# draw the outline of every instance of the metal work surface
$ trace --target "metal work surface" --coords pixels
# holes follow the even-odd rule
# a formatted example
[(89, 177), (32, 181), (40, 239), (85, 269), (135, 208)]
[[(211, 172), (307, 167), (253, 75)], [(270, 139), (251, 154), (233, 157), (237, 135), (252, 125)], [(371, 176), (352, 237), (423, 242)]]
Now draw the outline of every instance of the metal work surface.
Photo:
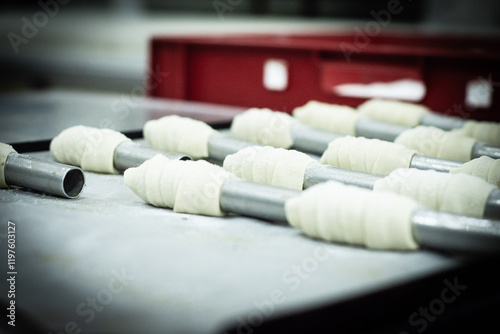
[[(219, 218), (181, 214), (148, 205), (126, 188), (121, 175), (106, 175), (85, 172), (86, 186), (79, 198), (70, 200), (43, 195), (19, 189), (0, 190), (0, 252), (7, 255), (7, 222), (14, 222), (16, 230), (16, 305), (52, 331), (63, 331), (68, 324), (92, 333), (114, 332), (133, 333), (163, 332), (168, 333), (186, 332), (207, 333), (219, 332), (228, 326), (248, 325), (259, 313), (264, 319), (360, 296), (428, 275), (457, 267), (461, 263), (455, 258), (428, 251), (405, 252), (377, 251), (309, 239), (295, 228), (244, 217), (231, 216)], [(53, 160), (48, 152), (32, 153), (32, 156)], [(3, 279), (1, 289), (6, 292), (7, 282)]]

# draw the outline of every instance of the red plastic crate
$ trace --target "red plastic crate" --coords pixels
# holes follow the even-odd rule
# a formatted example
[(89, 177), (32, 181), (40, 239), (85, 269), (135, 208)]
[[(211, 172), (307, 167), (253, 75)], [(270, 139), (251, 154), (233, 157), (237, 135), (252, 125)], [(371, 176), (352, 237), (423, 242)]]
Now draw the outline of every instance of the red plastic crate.
[[(339, 95), (335, 88), (343, 84), (368, 84), (376, 82), (388, 83), (403, 79), (410, 79), (420, 82), (425, 86), (426, 92), (422, 99), (416, 99), (411, 102), (422, 103), (437, 112), (473, 119), (500, 121), (500, 37), (465, 37), (422, 34), (385, 33), (373, 37), (350, 33), (331, 34), (299, 35), (241, 35), (170, 37), (156, 37), (151, 40), (150, 65), (154, 73), (164, 73), (164, 80), (149, 79), (149, 95), (154, 96), (248, 107), (264, 107), (287, 112), (311, 100), (356, 106), (363, 102), (366, 98)], [(265, 66), (270, 63), (276, 67), (278, 81), (275, 86), (264, 85)], [(287, 77), (286, 82), (278, 80)]]

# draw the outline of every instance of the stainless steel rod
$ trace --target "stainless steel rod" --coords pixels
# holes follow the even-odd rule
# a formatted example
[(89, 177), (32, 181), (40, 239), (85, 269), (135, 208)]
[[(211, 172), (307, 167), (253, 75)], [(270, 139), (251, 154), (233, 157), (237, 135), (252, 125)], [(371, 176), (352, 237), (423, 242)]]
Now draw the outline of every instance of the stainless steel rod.
[(473, 149), (471, 155), (471, 159), (477, 158), (482, 156), (486, 156), (490, 157), (494, 159), (500, 159), (500, 148), (498, 147), (491, 146), (487, 144), (482, 142), (477, 142), (473, 147)]
[(246, 147), (252, 146), (256, 146), (259, 144), (243, 141), (218, 132), (214, 132), (216, 133), (211, 134), (208, 140), (208, 144), (209, 158), (217, 161), (222, 162), (228, 155), (233, 154)]
[(462, 216), (458, 216), (440, 212), (420, 209), (415, 212), (412, 218), (412, 228), (414, 237), (419, 245), (435, 249), (454, 252), (477, 253), (495, 253), (500, 251), (500, 222), (484, 219)]
[[(341, 169), (336, 167), (325, 165), (318, 163), (313, 163), (307, 166), (304, 179), (303, 188), (306, 189), (320, 183), (331, 181), (336, 181), (347, 185), (351, 185), (367, 189), (373, 189), (375, 182), (385, 176)], [(495, 189), (490, 194), (484, 208), (484, 218), (500, 219), (500, 190)]]
[(436, 170), (436, 171), (448, 173), (451, 169), (458, 168), (463, 164), (460, 162), (436, 158), (419, 155), (414, 155), (411, 160), (410, 167), (423, 170)]
[[(445, 251), (475, 253), (488, 253), (500, 251), (500, 222), (491, 220), (460, 216), (420, 209), (414, 213), (412, 220), (412, 229), (414, 237), (418, 244), (422, 246)], [(272, 221), (287, 222), (285, 210), (285, 204), (287, 200), (299, 194), (299, 192), (291, 190), (253, 183), (238, 179), (229, 179), (223, 184), (220, 204), (223, 211)]]
[(302, 152), (313, 153), (321, 156), (328, 147), (328, 144), (332, 141), (336, 139), (345, 136), (343, 135), (334, 133), (314, 128), (297, 122), (292, 126), (291, 133), (292, 138), (294, 143), (292, 148)]
[(75, 198), (79, 196), (85, 183), (84, 173), (80, 168), (50, 161), (41, 160), (24, 154), (10, 153), (6, 160), (4, 172), (6, 183), (10, 186), (16, 186), (34, 190), (49, 194), (67, 198)]
[(427, 113), (421, 118), (420, 124), (426, 126), (433, 126), (447, 131), (462, 128), (465, 124), (467, 120), (457, 117), (453, 116), (441, 115), (434, 112)]
[(490, 194), (487, 200), (485, 207), (483, 216), (486, 218), (500, 219), (500, 189), (494, 189)]
[(297, 195), (301, 192), (293, 190), (254, 183), (235, 178), (226, 180), (222, 187), (220, 203), (221, 209), (224, 211), (267, 220), (285, 222), (287, 221), (285, 211), (285, 201)]
[[(335, 133), (331, 133), (300, 124), (296, 124), (292, 129), (292, 137), (294, 140), (294, 148), (300, 151), (304, 152), (317, 154), (321, 156), (328, 147), (328, 145), (332, 140), (345, 136)], [(357, 124), (361, 124), (360, 127), (364, 131), (367, 138), (381, 138), (375, 134), (385, 133), (384, 131), (389, 134), (387, 138), (382, 140), (392, 141), (398, 133), (407, 129), (406, 127), (380, 122), (362, 118), (358, 120)], [(410, 167), (426, 170), (436, 170), (442, 172), (448, 172), (453, 168), (459, 168), (462, 164), (459, 162), (419, 155), (415, 155), (412, 160)], [(500, 159), (500, 149), (476, 145), (478, 152), (485, 153), (487, 149), (490, 156), (497, 153)], [(368, 134), (369, 129), (374, 130)], [(390, 130), (385, 130), (387, 128)]]
[(351, 185), (372, 190), (375, 182), (376, 181), (384, 176), (348, 170), (318, 163), (311, 163), (306, 169), (303, 186), (304, 189), (308, 188), (316, 184), (331, 181), (336, 181), (347, 185)]
[(356, 136), (368, 138), (374, 138), (391, 142), (395, 140), (397, 136), (404, 131), (409, 129), (410, 127), (389, 123), (375, 120), (362, 117), (364, 118), (359, 118), (356, 124)]
[(126, 141), (128, 142), (124, 142), (117, 147), (114, 152), (114, 166), (117, 170), (122, 171), (133, 167), (137, 167), (146, 161), (158, 154), (162, 154), (171, 160), (190, 160), (189, 156), (182, 154), (162, 151), (139, 144), (131, 141)]

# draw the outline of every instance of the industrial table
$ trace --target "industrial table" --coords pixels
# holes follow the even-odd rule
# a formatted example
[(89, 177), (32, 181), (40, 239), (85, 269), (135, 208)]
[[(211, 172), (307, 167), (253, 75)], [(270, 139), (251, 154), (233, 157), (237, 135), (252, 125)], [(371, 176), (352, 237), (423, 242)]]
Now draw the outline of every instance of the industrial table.
[[(302, 326), (321, 329), (323, 325), (343, 331), (358, 326), (375, 328), (381, 320), (380, 312), (390, 311), (385, 322), (396, 332), (421, 330), (422, 322), (412, 322), (410, 316), (426, 303), (441, 299), (446, 286), (466, 285), (470, 296), (476, 296), (480, 283), (470, 272), (471, 268), (482, 274), (486, 269), (473, 267), (482, 261), (426, 250), (410, 252), (380, 251), (310, 239), (292, 227), (245, 217), (230, 215), (220, 218), (175, 213), (168, 209), (154, 207), (145, 203), (123, 184), (123, 176), (85, 172), (86, 186), (78, 199), (67, 200), (22, 189), (0, 190), (0, 254), (5, 277), (0, 285), (2, 306), (8, 307), (9, 269), (7, 265), (8, 225), (15, 226), (15, 299), (17, 329), (26, 326), (56, 333), (159, 333), (251, 333), (280, 329), (299, 332)], [(47, 141), (67, 126), (79, 124), (95, 126), (100, 120), (114, 116), (108, 105), (119, 97), (95, 97), (89, 102), (89, 96), (64, 92), (53, 92), (46, 94), (34, 94), (30, 100), (11, 96), (1, 99), (0, 141), (13, 143), (22, 148), (46, 146), (44, 150), (26, 153), (39, 158), (54, 160), (46, 149)], [(145, 100), (129, 110), (126, 118), (114, 123), (116, 130), (139, 134), (144, 121), (169, 112), (167, 102)], [(215, 123), (228, 122), (234, 115), (220, 107), (201, 114), (179, 109), (174, 112)], [(484, 275), (485, 286), (494, 279), (493, 275)], [(5, 113), (5, 104), (15, 108), (17, 112)], [(1, 328), (13, 329), (4, 318)], [(468, 299), (466, 289), (457, 302)], [(365, 325), (363, 319), (379, 319)], [(155, 111), (142, 104), (157, 105)], [(52, 103), (40, 109), (41, 101)], [(90, 109), (85, 106), (89, 103), (95, 103)], [(414, 321), (426, 319), (419, 315)], [(450, 310), (452, 305), (441, 303)]]

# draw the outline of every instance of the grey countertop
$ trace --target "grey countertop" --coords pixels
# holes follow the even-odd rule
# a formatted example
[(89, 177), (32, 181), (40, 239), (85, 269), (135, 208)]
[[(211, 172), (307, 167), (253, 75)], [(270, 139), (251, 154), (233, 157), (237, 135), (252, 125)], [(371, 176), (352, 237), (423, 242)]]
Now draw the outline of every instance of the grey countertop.
[[(124, 185), (122, 175), (108, 175), (86, 172), (86, 185), (80, 197), (72, 200), (53, 197), (22, 189), (0, 190), (0, 260), (7, 263), (8, 222), (15, 224), (16, 246), (16, 306), (50, 331), (81, 329), (83, 333), (217, 333), (228, 327), (246, 326), (257, 327), (264, 320), (362, 296), (460, 266), (458, 258), (424, 250), (412, 252), (378, 251), (310, 239), (296, 229), (251, 218), (230, 215), (220, 218), (175, 213), (170, 210), (147, 205)], [(122, 119), (110, 106), (121, 96), (56, 92), (11, 95), (0, 98), (0, 140), (12, 143), (33, 142), (50, 139), (67, 126), (79, 124), (98, 126), (105, 120), (119, 131), (140, 131), (145, 120), (173, 112), (213, 123), (230, 121), (238, 109), (220, 106), (207, 109), (202, 105), (185, 104), (174, 101), (137, 100)], [(27, 153), (39, 158), (54, 160), (48, 151)], [(0, 286), (0, 299), (6, 301), (7, 281), (2, 279)]]
[[(460, 263), (457, 259), (428, 251), (405, 252), (372, 250), (310, 239), (294, 228), (245, 217), (231, 216), (219, 218), (174, 213), (170, 210), (147, 205), (124, 186), (122, 175), (108, 175), (85, 172), (87, 185), (79, 198), (72, 200), (57, 198), (21, 189), (0, 190), (0, 253), (7, 254), (7, 223), (12, 221), (16, 227), (16, 305), (50, 330), (64, 331), (65, 326), (76, 326), (84, 332), (99, 333), (117, 332), (124, 333), (217, 333), (227, 326), (236, 326), (241, 323), (258, 325), (260, 320), (365, 295), (382, 289), (457, 267)], [(52, 160), (49, 152), (34, 152), (35, 157)], [(4, 279), (0, 285), (2, 291), (9, 290)]]

